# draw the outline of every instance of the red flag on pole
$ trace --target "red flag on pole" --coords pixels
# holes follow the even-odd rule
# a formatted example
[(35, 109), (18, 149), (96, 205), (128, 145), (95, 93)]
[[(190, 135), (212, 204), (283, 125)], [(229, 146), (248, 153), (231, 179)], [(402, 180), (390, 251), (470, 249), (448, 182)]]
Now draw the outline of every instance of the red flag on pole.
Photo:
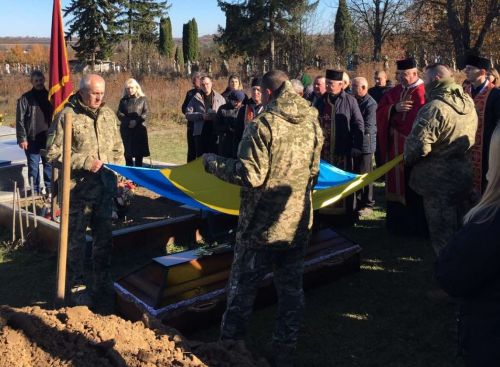
[(73, 86), (71, 80), (70, 72), (65, 41), (61, 10), (61, 5), (60, 0), (54, 0), (53, 8), (51, 36), (50, 55), (50, 80), (48, 97), (53, 107), (53, 117), (61, 111), (73, 91)]

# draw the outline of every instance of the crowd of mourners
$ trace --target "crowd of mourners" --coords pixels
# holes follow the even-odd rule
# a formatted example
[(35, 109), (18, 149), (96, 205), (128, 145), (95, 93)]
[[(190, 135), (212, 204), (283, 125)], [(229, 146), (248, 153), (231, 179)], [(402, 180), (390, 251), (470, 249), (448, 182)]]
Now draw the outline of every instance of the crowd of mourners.
[[(440, 286), (459, 303), (459, 346), (468, 366), (495, 366), (500, 364), (500, 136), (500, 94), (498, 74), (485, 57), (469, 56), (465, 62), (463, 85), (456, 84), (451, 68), (443, 64), (431, 64), (419, 72), (414, 58), (398, 60), (394, 83), (382, 69), (373, 74), (375, 86), (370, 88), (366, 76), (349, 77), (346, 71), (330, 69), (312, 79), (305, 73), (290, 81), (284, 72), (273, 71), (251, 80), (248, 96), (238, 75), (229, 76), (226, 90), (221, 93), (214, 91), (211, 76), (196, 73), (192, 75), (193, 88), (187, 92), (181, 109), (187, 120), (187, 162), (202, 157), (206, 170), (222, 179), (243, 186), (235, 259), (228, 287), (228, 304), (222, 326), (222, 338), (237, 339), (245, 336), (240, 324), (247, 321), (253, 304), (254, 289), (248, 286), (262, 275), (249, 268), (246, 260), (282, 275), (275, 287), (294, 291), (281, 293), (281, 305), (294, 322), (278, 324), (274, 340), (277, 344), (276, 365), (290, 365), (295, 348), (300, 321), (303, 299), (301, 284), (281, 267), (291, 266), (302, 279), (303, 253), (296, 251), (298, 234), (310, 231), (306, 213), (294, 223), (294, 215), (312, 209), (308, 206), (291, 210), (288, 216), (286, 200), (296, 200), (292, 206), (307, 202), (318, 170), (319, 158), (345, 171), (366, 175), (396, 158), (403, 161), (385, 174), (386, 225), (389, 232), (402, 236), (428, 237), (436, 256), (436, 275)], [(92, 75), (82, 78), (79, 91), (70, 99), (64, 111), (74, 113), (72, 167), (72, 204), (70, 216), (70, 287), (84, 282), (81, 251), (86, 225), (79, 217), (82, 212), (94, 232), (94, 274), (89, 288), (93, 296), (100, 293), (108, 281), (110, 239), (109, 198), (116, 183), (102, 164), (113, 163), (141, 167), (144, 157), (150, 156), (146, 125), (149, 104), (140, 86), (135, 79), (128, 79), (117, 111), (112, 111), (102, 103), (105, 83), (101, 76)], [(62, 161), (63, 113), (49, 126), (50, 112), (43, 74), (36, 71), (31, 74), (32, 89), (18, 100), (16, 122), (18, 144), (26, 152), (29, 175), (34, 181), (34, 190), (41, 191), (38, 164), (59, 166)], [(369, 184), (354, 194), (319, 211), (319, 215), (330, 217), (333, 224), (351, 225), (371, 215), (375, 205), (373, 185)], [(276, 233), (283, 235), (272, 255), (261, 257), (262, 251), (251, 252), (251, 241), (268, 244)], [(289, 193), (281, 204), (278, 183), (290, 179), (288, 169), (296, 173), (290, 184), (292, 190), (305, 190), (303, 196)], [(256, 216), (260, 209), (263, 216), (274, 213), (274, 222), (263, 225)], [(287, 145), (305, 148), (303, 155), (286, 153)], [(278, 217), (287, 219), (294, 234), (289, 236), (286, 227), (280, 228)], [(275, 260), (284, 242), (288, 260)], [(45, 188), (50, 189), (50, 169), (44, 169)], [(309, 173), (299, 180), (301, 163)], [(47, 156), (40, 155), (48, 135)], [(89, 303), (81, 298), (75, 297), (75, 303)], [(277, 207), (283, 208), (283, 215), (274, 212)], [(258, 226), (263, 233), (254, 234)]]
[[(326, 70), (326, 74), (316, 76), (310, 85), (306, 75), (290, 81), (294, 90), (317, 109), (324, 140), (320, 158), (346, 171), (363, 174), (372, 172), (374, 166), (380, 166), (403, 154), (404, 161), (386, 174), (387, 230), (402, 236), (429, 237), (437, 258), (436, 273), (438, 282), (450, 296), (457, 297), (459, 305), (459, 346), (468, 366), (500, 366), (500, 267), (500, 133), (500, 81), (497, 72), (485, 57), (468, 56), (464, 71), (466, 78), (461, 86), (455, 82), (451, 68), (442, 64), (429, 64), (421, 75), (413, 58), (398, 60), (394, 86), (383, 70), (375, 71), (374, 86), (368, 89), (367, 77), (357, 76), (351, 80), (344, 70)], [(229, 77), (227, 89), (220, 95), (213, 90), (210, 77), (196, 74), (192, 77), (193, 89), (187, 93), (182, 110), (188, 121), (187, 140), (195, 142), (189, 144), (188, 161), (209, 152), (236, 159), (245, 125), (262, 112), (260, 79), (256, 78), (251, 81), (251, 98), (243, 93), (241, 80), (235, 74)], [(334, 222), (352, 224), (364, 217), (370, 216), (374, 207), (373, 185), (369, 184), (353, 195), (319, 212), (335, 216)]]

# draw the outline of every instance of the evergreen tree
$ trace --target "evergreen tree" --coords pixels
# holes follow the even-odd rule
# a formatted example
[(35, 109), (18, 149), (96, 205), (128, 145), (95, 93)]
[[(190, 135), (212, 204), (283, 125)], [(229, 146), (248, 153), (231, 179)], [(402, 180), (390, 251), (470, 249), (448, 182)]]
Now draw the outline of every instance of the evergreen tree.
[(170, 7), (167, 0), (165, 1), (149, 0), (117, 0), (121, 3), (122, 9), (121, 14), (121, 23), (123, 26), (125, 32), (126, 38), (134, 43), (140, 42), (147, 43), (156, 43), (158, 40), (158, 31), (157, 26), (158, 22), (158, 18), (162, 17)]
[(165, 56), (170, 59), (174, 56), (174, 52), (175, 46), (173, 39), (172, 33), (172, 29), (170, 17), (166, 18), (161, 18), (160, 23), (160, 29), (159, 50), (161, 55)]
[(199, 59), (199, 57), (200, 51), (199, 53), (198, 27), (195, 19), (194, 17), (191, 21), (190, 36), (190, 49), (192, 54), (189, 56), (192, 56), (192, 61), (195, 61)]
[(139, 43), (151, 44), (152, 43), (157, 44), (158, 40), (158, 33), (157, 29), (158, 19), (169, 9), (168, 0), (163, 1), (149, 0), (114, 0), (121, 5), (120, 19), (119, 23), (123, 33), (123, 37), (127, 42), (127, 62), (129, 69), (131, 65), (132, 46)]
[(343, 57), (347, 57), (353, 54), (357, 51), (358, 43), (358, 36), (353, 24), (347, 5), (346, 0), (339, 0), (339, 4), (334, 25), (334, 47), (336, 52)]
[(183, 25), (183, 35), (182, 39), (183, 51), (184, 59), (193, 62), (198, 60), (199, 51), (198, 40), (198, 33), (196, 20), (194, 18), (189, 21)]
[(247, 0), (236, 3), (218, 0), (218, 5), (226, 13), (226, 28), (219, 27), (219, 35), (214, 38), (217, 43), (223, 47), (223, 53), (227, 56), (235, 54), (244, 55), (268, 59), (270, 68), (274, 68), (275, 58), (275, 49), (279, 48), (284, 51), (288, 40), (291, 34), (291, 27), (295, 25), (295, 20), (314, 10), (317, 6), (318, 1), (302, 0)]
[(184, 64), (184, 58), (182, 48), (182, 46), (178, 45), (177, 45), (175, 49), (175, 54), (174, 58), (177, 62), (179, 66), (179, 70), (182, 72)]
[(107, 0), (72, 0), (70, 4), (64, 10), (64, 16), (72, 15), (71, 20), (68, 22), (69, 28), (66, 35), (70, 39), (73, 35), (77, 35), (77, 42), (73, 47), (79, 60), (91, 61), (93, 67), (97, 59), (104, 59), (108, 58), (113, 48), (119, 42), (118, 25), (116, 21), (119, 9), (114, 2)]
[(182, 52), (186, 63), (189, 58), (189, 50), (190, 32), (191, 22), (189, 22), (183, 24), (182, 39)]

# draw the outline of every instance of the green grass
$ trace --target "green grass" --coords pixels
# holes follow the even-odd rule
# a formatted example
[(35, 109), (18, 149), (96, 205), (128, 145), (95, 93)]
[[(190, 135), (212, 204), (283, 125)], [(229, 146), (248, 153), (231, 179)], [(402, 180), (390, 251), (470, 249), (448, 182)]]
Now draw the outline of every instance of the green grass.
[[(187, 150), (186, 131), (186, 124), (168, 123), (167, 126), (161, 128), (157, 127), (152, 128), (148, 131), (148, 135), (151, 157), (152, 160), (180, 164), (186, 163)], [(145, 163), (149, 163), (149, 159), (145, 158)]]
[[(6, 247), (11, 234), (0, 226), (0, 285), (0, 304), (21, 307), (35, 304), (45, 308), (50, 308), (54, 306), (57, 268), (57, 255), (53, 253), (43, 252), (31, 249), (21, 248), (13, 250)], [(153, 257), (166, 255), (165, 249), (151, 249), (140, 247), (133, 250), (133, 257), (128, 250), (113, 254), (113, 263), (111, 271), (112, 278), (116, 279), (149, 262)], [(112, 308), (111, 302), (104, 311), (108, 312)]]
[[(433, 275), (434, 253), (426, 240), (411, 239), (390, 235), (385, 228), (385, 209), (379, 205), (371, 217), (362, 221), (354, 227), (339, 231), (363, 247), (361, 271), (306, 292), (306, 308), (303, 328), (298, 346), (297, 366), (337, 366), (442, 367), (463, 366), (456, 358), (455, 305), (445, 301), (427, 298), (427, 292), (437, 288)], [(38, 304), (51, 307), (54, 295), (56, 267), (56, 255), (21, 249), (8, 252), (2, 244), (0, 251), (0, 304), (19, 306)], [(180, 125), (167, 130), (150, 132), (150, 143), (154, 159), (182, 163), (185, 158), (185, 126)], [(254, 312), (248, 333), (247, 344), (251, 350), (261, 353), (267, 350), (273, 329), (276, 306), (271, 306)], [(157, 251), (135, 250), (114, 255), (113, 277), (119, 277), (148, 262), (151, 257), (163, 255)], [(208, 341), (217, 340), (219, 331), (218, 324), (210, 328), (196, 332), (190, 337)], [(383, 203), (383, 185), (377, 183), (376, 194), (377, 204)], [(5, 244), (11, 235), (0, 227), (0, 243)]]
[[(441, 367), (462, 366), (456, 359), (455, 306), (446, 301), (429, 299), (425, 293), (437, 288), (433, 275), (434, 253), (426, 240), (410, 239), (390, 235), (385, 228), (385, 210), (379, 206), (373, 215), (349, 230), (338, 231), (363, 246), (361, 272), (306, 292), (306, 308), (303, 328), (298, 346), (297, 366), (348, 366)], [(267, 350), (273, 329), (276, 306), (255, 311), (250, 325), (247, 342), (251, 350), (260, 353)], [(218, 336), (218, 325), (210, 329), (197, 332), (191, 336), (204, 340), (215, 340)], [(383, 193), (383, 187), (378, 183), (377, 194), (380, 203)]]

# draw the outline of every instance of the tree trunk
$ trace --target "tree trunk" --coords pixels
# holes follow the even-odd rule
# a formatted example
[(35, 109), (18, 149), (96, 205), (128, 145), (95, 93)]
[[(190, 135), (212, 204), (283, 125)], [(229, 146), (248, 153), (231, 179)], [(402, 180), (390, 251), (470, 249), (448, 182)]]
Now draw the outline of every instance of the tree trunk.
[(132, 61), (131, 62), (132, 42), (132, 14), (131, 5), (129, 2), (128, 21), (128, 28), (127, 49), (127, 68), (130, 72), (131, 71)]
[(274, 9), (272, 3), (269, 7), (269, 70), (273, 70), (275, 67), (275, 28)]
[(381, 61), (382, 40), (382, 36), (378, 30), (375, 30), (375, 34), (373, 36), (373, 43), (374, 41), (373, 50), (373, 61), (377, 62)]
[(381, 50), (382, 46), (381, 42), (377, 42), (374, 38), (373, 58), (373, 61), (377, 62), (381, 61)]
[(447, 0), (446, 8), (447, 12), (447, 17), (448, 25), (450, 29), (452, 37), (455, 52), (456, 62), (460, 70), (464, 66), (463, 63), (466, 50), (463, 40), (463, 28), (458, 17), (455, 0)]

